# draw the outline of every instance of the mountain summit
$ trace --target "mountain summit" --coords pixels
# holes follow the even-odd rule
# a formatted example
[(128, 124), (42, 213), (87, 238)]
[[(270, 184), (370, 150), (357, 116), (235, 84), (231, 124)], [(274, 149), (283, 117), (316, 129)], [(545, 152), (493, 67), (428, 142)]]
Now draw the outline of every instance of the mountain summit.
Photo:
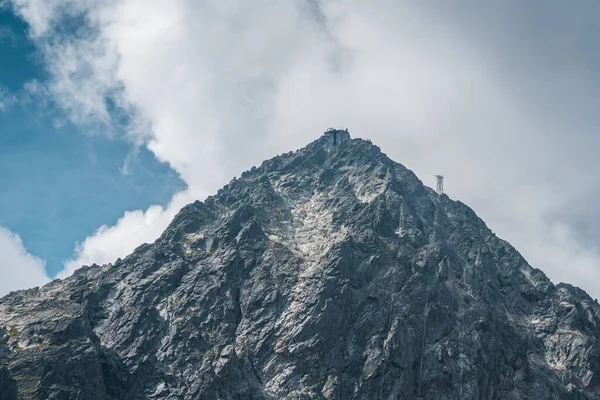
[(424, 186), (410, 170), (394, 162), (368, 141), (351, 138), (347, 131), (331, 130), (303, 149), (278, 156), (242, 174), (204, 202), (197, 201), (183, 208), (158, 240), (138, 247), (129, 257), (109, 265), (84, 267), (65, 280), (56, 280), (41, 288), (14, 292), (0, 300), (0, 399), (24, 399), (178, 399), (600, 399), (600, 307), (584, 291), (566, 284), (555, 285), (539, 270), (532, 268), (508, 242), (499, 239), (470, 208)]

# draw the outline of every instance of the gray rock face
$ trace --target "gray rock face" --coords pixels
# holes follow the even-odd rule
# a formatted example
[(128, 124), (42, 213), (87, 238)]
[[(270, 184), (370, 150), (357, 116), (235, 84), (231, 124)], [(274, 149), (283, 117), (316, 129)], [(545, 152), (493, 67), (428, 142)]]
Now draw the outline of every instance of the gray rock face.
[(131, 255), (110, 265), (85, 267), (66, 280), (56, 280), (45, 287), (11, 293), (0, 301), (0, 393), (3, 399), (262, 399), (600, 399), (600, 307), (584, 292), (567, 284), (553, 285), (540, 270), (532, 268), (508, 243), (496, 237), (468, 206), (426, 188), (411, 171), (392, 161), (370, 142), (350, 138), (346, 131), (332, 131), (299, 151), (278, 156), (243, 174), (207, 200), (184, 207), (156, 243), (141, 246)]

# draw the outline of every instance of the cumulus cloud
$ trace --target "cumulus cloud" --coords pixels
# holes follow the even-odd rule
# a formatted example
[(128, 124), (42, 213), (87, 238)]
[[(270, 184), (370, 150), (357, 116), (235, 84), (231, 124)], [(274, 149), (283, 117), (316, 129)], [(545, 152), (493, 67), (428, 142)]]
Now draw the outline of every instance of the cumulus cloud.
[(45, 263), (40, 259), (28, 253), (24, 246), (20, 237), (7, 229), (0, 226), (0, 270), (3, 278), (0, 282), (0, 297), (11, 291), (34, 286), (41, 286), (49, 281), (45, 271)]
[[(469, 203), (499, 235), (509, 240), (535, 265), (555, 279), (575, 283), (596, 294), (600, 291), (593, 283), (600, 276), (598, 246), (579, 232), (577, 223), (598, 213), (593, 200), (600, 184), (600, 178), (588, 173), (600, 166), (594, 151), (599, 141), (593, 133), (598, 125), (599, 87), (591, 68), (597, 59), (579, 60), (591, 51), (560, 58), (588, 40), (580, 27), (596, 25), (580, 23), (593, 16), (550, 2), (544, 14), (529, 12), (523, 2), (508, 0), (501, 9), (488, 2), (468, 2), (468, 15), (456, 14), (450, 6), (425, 2), (416, 3), (379, 0), (367, 3), (358, 0), (302, 1), (203, 1), (113, 0), (106, 2), (59, 0), (12, 0), (16, 11), (31, 25), (31, 34), (44, 54), (51, 77), (47, 90), (78, 124), (115, 124), (115, 110), (128, 116), (126, 138), (145, 146), (179, 173), (189, 188), (178, 199), (202, 198), (245, 169), (271, 156), (303, 145), (329, 126), (347, 126), (353, 135), (370, 138), (395, 159), (416, 170), (445, 174), (450, 195)], [(75, 259), (66, 265), (69, 272), (82, 263), (105, 262), (124, 255), (136, 245), (157, 237), (181, 204), (175, 200), (167, 207), (127, 213), (114, 227), (102, 227), (78, 247)], [(74, 19), (84, 27), (67, 33), (60, 23)]]
[(145, 211), (139, 210), (127, 212), (118, 221), (114, 226), (102, 226), (95, 232), (81, 243), (76, 246), (75, 255), (73, 259), (65, 263), (65, 268), (58, 274), (57, 278), (64, 278), (72, 274), (75, 270), (84, 265), (113, 263), (115, 259), (129, 254), (140, 244), (155, 241), (180, 209), (186, 204), (192, 201), (187, 191), (176, 195), (167, 207), (151, 206)]

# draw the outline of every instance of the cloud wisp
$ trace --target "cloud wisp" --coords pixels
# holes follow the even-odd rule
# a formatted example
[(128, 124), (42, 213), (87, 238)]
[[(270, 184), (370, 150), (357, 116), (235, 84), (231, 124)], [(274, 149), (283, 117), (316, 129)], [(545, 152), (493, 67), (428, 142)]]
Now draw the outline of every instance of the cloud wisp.
[[(383, 0), (367, 3), (351, 0), (270, 2), (204, 1), (113, 0), (106, 2), (59, 0), (13, 0), (14, 9), (30, 24), (32, 36), (45, 56), (51, 79), (47, 87), (52, 97), (78, 124), (113, 124), (115, 109), (129, 120), (124, 135), (134, 143), (147, 146), (160, 161), (168, 162), (189, 186), (166, 207), (126, 213), (114, 227), (102, 227), (78, 247), (74, 259), (67, 264), (67, 274), (82, 263), (105, 262), (124, 256), (138, 244), (155, 239), (184, 201), (207, 196), (235, 175), (266, 158), (302, 146), (330, 125), (348, 127), (353, 135), (371, 138), (395, 159), (412, 168), (446, 174), (450, 194), (467, 202), (503, 237), (511, 241), (533, 265), (544, 270), (552, 279), (573, 282), (598, 295), (600, 291), (593, 283), (599, 277), (600, 249), (579, 236), (570, 205), (592, 197), (600, 186), (600, 178), (588, 177), (590, 169), (600, 167), (588, 148), (598, 143), (592, 134), (599, 117), (584, 111), (600, 104), (592, 76), (559, 74), (544, 63), (552, 49), (540, 44), (526, 52), (521, 47), (531, 43), (515, 34), (490, 30), (499, 26), (510, 27), (515, 15), (529, 15), (523, 26), (546, 19), (551, 26), (554, 16), (520, 12), (520, 3), (509, 1), (501, 14), (477, 9), (488, 19), (498, 15), (488, 26), (463, 20), (444, 8)], [(567, 34), (577, 43), (577, 18), (564, 19), (556, 36)], [(580, 109), (547, 99), (568, 95), (571, 103), (582, 102)], [(579, 71), (579, 65), (566, 63), (559, 71)], [(66, 20), (78, 27), (69, 32), (61, 28)], [(561, 79), (539, 81), (542, 76), (557, 76)]]
[(11, 93), (5, 88), (1, 86), (0, 87), (0, 113), (4, 112), (17, 101), (17, 99), (15, 95)]

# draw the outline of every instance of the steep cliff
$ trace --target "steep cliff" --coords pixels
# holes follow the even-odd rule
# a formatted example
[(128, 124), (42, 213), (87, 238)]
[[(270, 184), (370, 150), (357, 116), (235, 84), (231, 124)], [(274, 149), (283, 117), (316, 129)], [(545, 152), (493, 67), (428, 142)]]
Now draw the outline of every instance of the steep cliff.
[(394, 162), (368, 141), (350, 138), (346, 131), (332, 131), (297, 152), (280, 155), (245, 173), (208, 199), (185, 206), (155, 243), (140, 246), (133, 254), (113, 264), (80, 268), (72, 277), (38, 288), (12, 293), (0, 300), (0, 393), (2, 399), (542, 399), (600, 399), (600, 307), (583, 291), (567, 284), (554, 285), (506, 242), (496, 237), (470, 208), (424, 186), (411, 171)]

